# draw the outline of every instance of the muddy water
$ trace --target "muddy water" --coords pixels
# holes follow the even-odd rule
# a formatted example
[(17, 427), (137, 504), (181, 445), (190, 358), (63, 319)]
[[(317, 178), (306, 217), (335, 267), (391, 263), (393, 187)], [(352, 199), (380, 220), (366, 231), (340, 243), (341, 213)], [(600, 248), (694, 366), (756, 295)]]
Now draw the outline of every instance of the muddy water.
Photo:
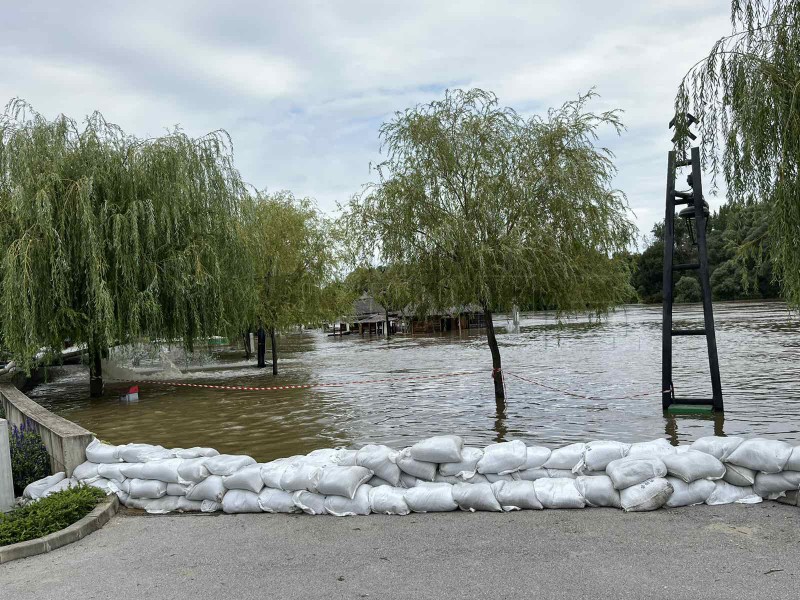
[[(166, 383), (141, 385), (141, 400), (134, 404), (119, 403), (118, 396), (128, 385), (108, 382), (105, 398), (89, 399), (86, 369), (66, 366), (30, 393), (35, 400), (113, 443), (140, 441), (173, 446), (209, 445), (225, 452), (250, 454), (260, 460), (307, 452), (317, 448), (378, 442), (400, 447), (432, 433), (460, 433), (471, 445), (518, 438), (530, 443), (557, 444), (595, 439), (643, 440), (666, 435), (677, 443), (714, 433), (759, 434), (800, 443), (800, 325), (782, 303), (733, 303), (715, 305), (721, 372), (726, 411), (723, 420), (693, 417), (664, 418), (660, 402), (660, 307), (631, 306), (618, 310), (598, 324), (582, 318), (558, 323), (552, 313), (523, 314), (520, 333), (509, 333), (506, 319), (496, 320), (505, 371), (558, 389), (543, 388), (508, 375), (506, 413), (497, 413), (490, 374), (491, 362), (483, 331), (386, 339), (352, 336), (331, 338), (316, 331), (280, 337), (280, 375), (276, 378), (244, 360), (241, 350), (225, 349), (173, 376), (173, 382), (257, 386), (339, 382), (432, 375), (455, 371), (475, 372), (464, 376), (291, 390), (254, 392), (177, 387)], [(674, 379), (678, 396), (711, 396), (704, 338), (675, 338)], [(677, 309), (676, 327), (690, 327), (702, 319), (700, 306), (685, 306)], [(559, 390), (601, 398), (589, 400), (567, 395)]]

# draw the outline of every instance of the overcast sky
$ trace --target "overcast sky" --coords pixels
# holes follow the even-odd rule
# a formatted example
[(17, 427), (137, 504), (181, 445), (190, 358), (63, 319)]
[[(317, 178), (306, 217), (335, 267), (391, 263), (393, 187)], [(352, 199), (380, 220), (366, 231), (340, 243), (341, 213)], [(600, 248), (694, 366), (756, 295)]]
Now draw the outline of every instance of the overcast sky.
[(480, 87), (496, 92), (501, 102), (523, 113), (540, 113), (594, 87), (601, 96), (594, 109), (621, 108), (627, 131), (621, 138), (603, 137), (617, 155), (617, 186), (626, 193), (643, 234), (663, 215), (668, 129), (676, 87), (685, 71), (730, 29), (727, 0), (614, 1), (429, 1), (229, 2), (210, 1), (64, 2), (2, 1), (0, 31), (0, 101), (21, 96), (49, 118), (62, 112), (80, 118), (96, 109), (130, 133), (153, 136), (178, 123), (192, 136), (223, 127), (233, 138), (236, 163), (247, 182), (270, 191), (284, 189), (315, 198), (322, 209), (330, 211), (375, 177), (368, 165), (379, 158), (378, 127), (396, 111), (441, 97), (446, 88)]

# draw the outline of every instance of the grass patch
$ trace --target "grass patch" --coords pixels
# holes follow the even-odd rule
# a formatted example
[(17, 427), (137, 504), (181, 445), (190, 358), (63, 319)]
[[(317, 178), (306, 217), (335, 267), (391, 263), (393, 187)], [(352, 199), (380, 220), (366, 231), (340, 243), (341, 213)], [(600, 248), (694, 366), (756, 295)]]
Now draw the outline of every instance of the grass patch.
[(100, 500), (106, 497), (103, 491), (94, 487), (81, 485), (61, 491), (17, 509), (6, 515), (0, 513), (0, 546), (7, 545), (38, 538), (60, 530), (76, 522), (91, 512)]

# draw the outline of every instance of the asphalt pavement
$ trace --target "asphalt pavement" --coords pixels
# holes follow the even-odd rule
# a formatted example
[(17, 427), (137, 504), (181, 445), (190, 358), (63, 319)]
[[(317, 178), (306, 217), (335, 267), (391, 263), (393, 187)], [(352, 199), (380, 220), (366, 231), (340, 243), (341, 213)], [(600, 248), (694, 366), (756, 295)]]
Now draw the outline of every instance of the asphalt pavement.
[(53, 552), (0, 565), (0, 600), (133, 598), (137, 599), (338, 599), (507, 598), (622, 599), (665, 598), (674, 599), (797, 598), (800, 587), (800, 509), (766, 501), (758, 505), (703, 506), (629, 514), (611, 509), (529, 511), (503, 514), (479, 513), (414, 514), (403, 517), (378, 516), (344, 518), (265, 514), (227, 515), (146, 516), (123, 510), (101, 530), (76, 543)]

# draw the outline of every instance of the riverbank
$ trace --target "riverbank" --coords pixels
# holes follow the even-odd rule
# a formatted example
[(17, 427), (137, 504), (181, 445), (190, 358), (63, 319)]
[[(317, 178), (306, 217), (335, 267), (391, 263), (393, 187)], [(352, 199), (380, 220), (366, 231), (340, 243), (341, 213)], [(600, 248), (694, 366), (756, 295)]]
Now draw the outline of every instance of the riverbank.
[(275, 515), (141, 516), (123, 511), (93, 536), (46, 555), (20, 560), (0, 568), (0, 587), (8, 597), (23, 600), (106, 597), (111, 589), (144, 598), (191, 599), (214, 596), (243, 599), (273, 596), (283, 599), (336, 598), (517, 598), (523, 596), (554, 598), (616, 598), (725, 599), (736, 597), (795, 598), (800, 566), (800, 532), (797, 528), (798, 508), (769, 502), (757, 505), (702, 506), (637, 514), (601, 509), (582, 511), (531, 511), (501, 514), (483, 513), (417, 514), (402, 518), (377, 516), (344, 518)]

